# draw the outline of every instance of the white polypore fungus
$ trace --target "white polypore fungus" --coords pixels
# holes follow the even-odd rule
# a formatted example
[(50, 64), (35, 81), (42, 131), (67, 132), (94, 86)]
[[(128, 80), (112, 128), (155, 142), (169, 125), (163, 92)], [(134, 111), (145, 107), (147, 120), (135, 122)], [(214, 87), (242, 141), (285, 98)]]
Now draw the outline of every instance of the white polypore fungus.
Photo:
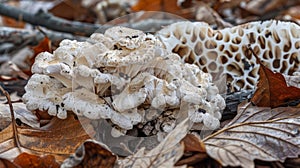
[[(29, 110), (45, 110), (51, 115), (56, 115), (60, 118), (66, 118), (67, 111), (72, 111), (77, 115), (93, 119), (108, 119), (122, 131), (130, 130), (136, 125), (145, 124), (143, 132), (149, 132), (149, 121), (158, 117), (156, 126), (152, 126), (152, 133), (163, 132), (170, 132), (174, 127), (177, 120), (183, 120), (179, 117), (191, 117), (194, 122), (203, 123), (207, 128), (216, 129), (219, 124), (220, 112), (225, 106), (225, 101), (218, 93), (217, 88), (213, 85), (211, 76), (201, 71), (196, 65), (182, 63), (179, 55), (167, 52), (160, 41), (152, 35), (147, 35), (140, 31), (122, 27), (113, 27), (102, 34), (94, 33), (89, 41), (81, 42), (66, 40), (62, 41), (59, 48), (52, 54), (46, 52), (38, 55), (32, 69), (33, 75), (25, 88), (26, 92), (23, 98)], [(161, 116), (165, 111), (167, 115)], [(207, 113), (198, 112), (203, 110)]]
[[(140, 48), (143, 43), (145, 42), (146, 34), (145, 34), (141, 31), (139, 31), (132, 29), (131, 29), (118, 26), (108, 29), (104, 34), (104, 35), (111, 38), (116, 44), (131, 50)], [(147, 37), (150, 38), (150, 36)]]
[(26, 103), (26, 105), (27, 109), (31, 110), (35, 110), (48, 111), (49, 114), (54, 116), (58, 116), (60, 118), (66, 118), (67, 116), (66, 111), (64, 108), (60, 108), (62, 105), (62, 96), (66, 93), (70, 92), (71, 88), (64, 87), (64, 85), (59, 81), (46, 75), (38, 74), (34, 74), (30, 79), (25, 87), (26, 93), (23, 97), (24, 103)]
[(219, 120), (213, 116), (207, 113), (206, 113), (202, 115), (203, 119), (203, 123), (208, 129), (215, 130), (215, 129), (219, 128), (220, 124)]

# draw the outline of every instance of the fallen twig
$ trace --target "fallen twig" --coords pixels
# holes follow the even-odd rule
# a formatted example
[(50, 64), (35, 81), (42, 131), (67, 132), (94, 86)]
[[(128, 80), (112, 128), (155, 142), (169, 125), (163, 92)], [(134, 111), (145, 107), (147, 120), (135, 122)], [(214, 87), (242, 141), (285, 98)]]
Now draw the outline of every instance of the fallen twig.
[[(0, 91), (4, 94), (7, 99), (10, 109), (11, 115), (12, 124), (13, 132), (13, 138), (14, 142), (17, 147), (20, 147), (20, 143), (18, 138), (17, 131), (16, 122), (13, 108), (11, 100), (9, 93), (2, 88), (0, 84)], [(21, 148), (18, 148), (19, 152), (21, 152), (20, 149)]]
[(52, 30), (82, 35), (87, 36), (91, 35), (95, 31), (101, 27), (98, 25), (78, 22), (65, 20), (54, 16), (41, 10), (37, 13), (36, 14), (32, 14), (26, 11), (7, 5), (3, 3), (0, 3), (0, 14), (6, 16), (19, 20), (24, 21), (33, 25), (38, 25), (46, 27)]
[[(18, 49), (28, 45), (35, 45), (39, 43), (45, 36), (43, 33), (38, 30), (19, 29), (7, 27), (0, 27), (0, 53), (7, 53), (11, 51), (17, 51)], [(85, 37), (72, 35), (72, 34), (53, 31), (47, 30), (43, 30), (48, 38), (50, 39), (52, 43), (57, 44), (64, 39), (68, 39), (81, 41), (85, 41), (87, 38)], [(7, 46), (7, 43), (12, 45)], [(5, 47), (2, 45), (6, 45), (7, 47)]]
[[(104, 24), (104, 25), (85, 23), (74, 21), (69, 21), (52, 15), (41, 10), (37, 14), (32, 14), (26, 11), (7, 5), (0, 3), (0, 15), (2, 15), (13, 18), (17, 20), (23, 21), (37, 26), (42, 26), (52, 30), (79, 35), (85, 36), (89, 36), (95, 32), (104, 33), (105, 30), (115, 25)], [(151, 31), (155, 32), (155, 31), (160, 29), (164, 26), (168, 25), (175, 22), (181, 21), (184, 19), (172, 19), (168, 18), (154, 19), (149, 17), (144, 19), (132, 22), (131, 20), (127, 20), (127, 22), (118, 25), (127, 27), (144, 31), (148, 32)], [(143, 12), (139, 12), (138, 16), (143, 16)]]

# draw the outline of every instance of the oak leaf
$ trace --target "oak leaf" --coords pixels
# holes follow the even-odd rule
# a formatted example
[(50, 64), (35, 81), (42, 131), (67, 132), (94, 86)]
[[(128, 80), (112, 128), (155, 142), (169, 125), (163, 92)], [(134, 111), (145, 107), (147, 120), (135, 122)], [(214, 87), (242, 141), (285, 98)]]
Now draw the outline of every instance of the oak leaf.
[(283, 162), (286, 158), (297, 158), (300, 153), (300, 108), (288, 107), (281, 107), (272, 109), (268, 107), (258, 107), (247, 104), (242, 107), (240, 106), (238, 115), (228, 124), (225, 127), (211, 135), (203, 139), (208, 155), (218, 161), (224, 166), (231, 166), (254, 167), (254, 160), (257, 159), (265, 161), (279, 161)]

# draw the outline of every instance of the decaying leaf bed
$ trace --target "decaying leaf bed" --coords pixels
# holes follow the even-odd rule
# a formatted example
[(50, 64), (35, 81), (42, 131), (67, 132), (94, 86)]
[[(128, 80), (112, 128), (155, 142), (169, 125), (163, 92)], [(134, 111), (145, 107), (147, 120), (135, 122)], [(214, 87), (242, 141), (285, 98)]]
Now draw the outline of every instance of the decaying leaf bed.
[(0, 94), (0, 167), (174, 167), (299, 167), (300, 163), (300, 23), (299, 2), (291, 0), (261, 1), (252, 1), (240, 0), (236, 1), (164, 0), (107, 1), (95, 0), (66, 0), (58, 2), (39, 1), (35, 4), (16, 1), (0, 3)]

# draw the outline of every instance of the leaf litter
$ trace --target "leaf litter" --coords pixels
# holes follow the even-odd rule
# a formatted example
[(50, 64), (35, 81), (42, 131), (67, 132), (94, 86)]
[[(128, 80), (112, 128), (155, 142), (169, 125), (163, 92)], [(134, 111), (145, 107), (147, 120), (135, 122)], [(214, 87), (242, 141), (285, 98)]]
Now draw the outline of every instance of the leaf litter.
[[(54, 163), (61, 162), (71, 154), (74, 153), (76, 147), (83, 143), (84, 147), (76, 149), (85, 154), (81, 161), (77, 162), (77, 166), (86, 164), (99, 165), (103, 164), (108, 167), (132, 167), (136, 166), (143, 167), (174, 167), (175, 165), (184, 166), (188, 164), (197, 164), (209, 157), (213, 159), (223, 166), (231, 166), (254, 167), (255, 163), (254, 160), (273, 161), (278, 161), (283, 162), (288, 158), (297, 158), (300, 153), (300, 108), (294, 107), (286, 107), (270, 108), (282, 105), (288, 100), (298, 99), (298, 94), (273, 104), (274, 98), (279, 99), (276, 95), (268, 95), (266, 99), (261, 99), (256, 102), (265, 101), (262, 106), (271, 106), (269, 107), (261, 107), (253, 106), (249, 103), (240, 105), (238, 111), (238, 115), (230, 122), (218, 131), (207, 137), (202, 140), (196, 136), (188, 134), (187, 120), (180, 124), (167, 136), (163, 142), (151, 151), (146, 151), (142, 149), (126, 158), (117, 158), (109, 150), (94, 142), (84, 141), (89, 138), (82, 129), (80, 123), (72, 116), (64, 121), (54, 118), (47, 124), (38, 129), (27, 126), (31, 124), (19, 126), (14, 122), (5, 129), (0, 132), (0, 143), (1, 149), (0, 153), (1, 163), (6, 165), (10, 164), (14, 165), (27, 164), (28, 160), (24, 161), (20, 160), (18, 164), (9, 161), (18, 156), (27, 155), (23, 152), (28, 152), (32, 154), (37, 154), (33, 158), (46, 153), (55, 158)], [(282, 76), (272, 72), (261, 64), (261, 81), (256, 92), (254, 97), (260, 94), (269, 94), (280, 88), (272, 88), (275, 81), (285, 85), (282, 90), (291, 89), (286, 84)], [(82, 152), (84, 148), (91, 149), (93, 145), (96, 150)], [(104, 158), (110, 158), (110, 161), (104, 162)], [(17, 130), (12, 130), (13, 123)], [(96, 153), (96, 158), (91, 157)], [(189, 157), (183, 156), (189, 153)], [(33, 122), (36, 120), (28, 121), (23, 122)], [(284, 93), (289, 95), (290, 91)]]
[[(8, 95), (7, 97), (11, 112), (12, 116), (12, 123), (0, 132), (0, 158), (8, 159), (11, 160), (23, 152), (27, 152), (40, 155), (43, 154), (49, 154), (54, 156), (58, 161), (62, 161), (68, 156), (73, 153), (77, 147), (89, 137), (81, 126), (80, 122), (73, 116), (71, 115), (65, 120), (60, 120), (57, 118), (52, 118), (49, 123), (39, 128), (35, 128), (28, 126), (32, 124), (37, 124), (35, 120), (31, 119), (31, 121), (29, 116), (26, 120), (20, 119), (24, 121), (25, 125), (18, 126), (15, 119), (13, 111), (13, 106), (10, 101), (10, 97)], [(23, 105), (23, 114), (26, 115), (26, 110)], [(21, 111), (22, 109), (16, 109)], [(9, 93), (3, 92), (7, 94)]]
[(231, 166), (254, 167), (254, 159), (257, 159), (267, 161), (279, 161), (283, 162), (286, 158), (296, 158), (300, 153), (300, 109), (293, 107), (281, 107), (273, 109), (266, 107), (260, 107), (252, 106), (248, 103), (241, 107), (240, 107), (238, 115), (228, 124), (222, 129), (203, 139), (208, 155), (220, 162), (224, 166)]
[[(183, 138), (186, 132), (179, 129), (168, 136), (173, 143), (167, 145), (165, 140), (157, 151), (153, 152), (155, 154), (159, 154), (155, 158), (147, 156), (152, 152), (141, 150), (127, 158), (133, 158), (129, 164), (137, 164), (143, 167), (142, 160), (145, 167), (153, 167), (157, 165), (165, 165), (161, 162), (167, 162), (170, 167), (174, 165), (178, 160), (179, 165), (194, 164), (199, 163), (207, 157), (213, 158), (223, 166), (231, 166), (254, 167), (254, 160), (277, 161), (283, 162), (287, 158), (294, 158), (299, 156), (300, 140), (299, 130), (300, 126), (300, 109), (295, 107), (290, 107), (268, 108), (286, 105), (290, 101), (299, 99), (299, 92), (286, 86), (284, 79), (280, 74), (272, 72), (263, 66), (261, 66), (260, 75), (262, 79), (258, 87), (258, 91), (252, 100), (252, 102), (259, 106), (268, 106), (266, 107), (258, 107), (247, 104), (240, 105), (237, 116), (228, 124), (218, 131), (202, 140), (201, 140), (194, 135), (188, 134)], [(76, 124), (71, 124), (72, 121), (76, 123), (76, 119), (71, 117), (67, 121), (63, 123), (59, 120), (54, 118), (45, 126), (39, 129), (35, 129), (27, 125), (16, 126), (16, 130), (11, 129), (13, 125), (18, 125), (14, 122), (0, 132), (0, 167), (4, 166), (9, 167), (19, 167), (29, 162), (24, 160), (19, 161), (18, 166), (14, 160), (20, 150), (39, 155), (48, 153), (58, 161), (62, 161), (68, 156), (75, 151), (75, 147), (81, 144), (92, 148), (99, 149), (94, 142), (88, 141), (84, 141), (89, 138), (82, 133), (82, 137), (78, 137), (70, 132), (81, 128)], [(105, 158), (98, 155), (95, 159), (89, 155), (85, 155), (85, 161), (102, 162)], [(37, 157), (23, 152), (18, 158), (26, 157), (33, 158), (37, 158), (30, 161), (34, 164), (39, 162), (35, 159), (43, 158), (44, 156)], [(168, 154), (169, 149), (171, 151), (177, 151), (176, 155), (168, 157), (159, 161), (157, 159)], [(238, 12), (230, 14), (235, 15), (237, 22), (250, 20), (243, 16), (237, 16)], [(115, 158), (109, 150), (102, 148), (98, 152), (103, 151), (110, 158)], [(220, 1), (214, 6), (218, 12), (224, 10)], [(14, 143), (14, 138), (18, 138), (20, 142), (20, 147)], [(68, 150), (62, 151), (63, 147), (67, 147), (73, 146), (72, 150)], [(122, 163), (121, 158), (117, 158), (115, 162)], [(53, 161), (53, 158), (45, 157), (47, 161)], [(115, 164), (111, 163), (106, 167), (111, 167)], [(228, 3), (235, 4), (233, 1), (225, 1)], [(245, 9), (241, 8), (236, 10), (240, 12)], [(17, 132), (16, 136), (12, 135), (14, 131)], [(160, 150), (167, 152), (156, 153)], [(299, 18), (293, 15), (293, 19)], [(68, 138), (62, 139), (62, 135)], [(288, 159), (288, 163), (294, 162)], [(291, 165), (297, 165), (296, 161)], [(250, 11), (248, 3), (248, 8), (244, 8)], [(276, 83), (276, 87), (271, 85)], [(191, 159), (183, 162), (187, 158)], [(263, 1), (257, 3), (263, 4)], [(201, 157), (196, 154), (202, 154)], [(182, 157), (186, 155), (191, 157)], [(88, 163), (84, 161), (80, 163)], [(266, 97), (261, 98), (262, 95)], [(41, 141), (41, 143), (34, 143)], [(178, 134), (179, 137), (175, 138)], [(91, 153), (96, 151), (90, 151)]]

